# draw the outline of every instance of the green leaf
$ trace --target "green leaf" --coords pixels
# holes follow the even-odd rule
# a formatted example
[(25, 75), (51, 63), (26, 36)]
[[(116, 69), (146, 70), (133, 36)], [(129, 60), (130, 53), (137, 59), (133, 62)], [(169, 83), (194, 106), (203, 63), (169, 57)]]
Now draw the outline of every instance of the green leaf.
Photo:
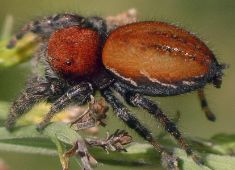
[(233, 170), (235, 166), (235, 157), (230, 156), (226, 156), (220, 155), (209, 154), (209, 156), (208, 154), (206, 158), (207, 164), (207, 165), (213, 169), (214, 170)]
[(235, 135), (231, 134), (218, 134), (214, 136), (209, 140), (205, 140), (198, 138), (190, 139), (191, 141), (194, 145), (194, 147), (197, 147), (197, 149), (203, 152), (218, 154), (229, 155), (234, 155), (235, 151)]
[(57, 148), (58, 153), (60, 160), (63, 170), (68, 170), (69, 166), (69, 158), (64, 156), (64, 154), (66, 151), (65, 146), (59, 141), (57, 137), (53, 137), (55, 138), (51, 138), (51, 139), (56, 146)]
[[(66, 124), (59, 122), (56, 123), (53, 123), (47, 126), (43, 132), (44, 133), (40, 133), (36, 130), (36, 126), (32, 125), (31, 126), (27, 126), (15, 129), (13, 132), (10, 132), (3, 127), (0, 128), (0, 150), (7, 151), (12, 151), (24, 153), (29, 153), (49, 155), (59, 155), (61, 161), (64, 168), (67, 161), (63, 159), (63, 156), (64, 148), (62, 148), (62, 144), (59, 142), (63, 142), (65, 144), (69, 144), (71, 145), (81, 138), (76, 132), (69, 128)], [(57, 148), (59, 152), (57, 152), (56, 148), (57, 146)], [(52, 144), (54, 143), (55, 145)]]
[(3, 24), (2, 33), (0, 39), (8, 39), (6, 38), (10, 37), (13, 27), (13, 25), (14, 19), (12, 15), (7, 15), (5, 18), (5, 20)]
[(212, 137), (213, 144), (212, 147), (215, 151), (216, 150), (222, 154), (225, 154), (234, 155), (235, 151), (235, 135), (223, 134), (218, 134)]
[(25, 138), (35, 138), (41, 137), (54, 138), (56, 137), (61, 141), (68, 144), (72, 144), (77, 141), (76, 140), (81, 138), (80, 135), (73, 130), (67, 125), (65, 123), (59, 122), (54, 122), (56, 123), (52, 123), (46, 127), (42, 133), (38, 132), (35, 125), (32, 125), (18, 128), (11, 132), (10, 132), (3, 127), (0, 128), (0, 140), (6, 139)]
[(53, 144), (50, 140), (46, 139), (38, 138), (29, 138), (25, 139), (19, 138), (15, 138), (15, 141), (14, 139), (8, 140), (0, 140), (0, 150), (4, 151), (13, 152), (23, 153), (36, 154), (49, 155), (53, 155), (53, 156), (57, 155), (57, 152)]
[(32, 34), (28, 34), (18, 41), (15, 47), (11, 49), (9, 49), (6, 47), (8, 43), (10, 40), (11, 35), (11, 31), (13, 27), (13, 18), (11, 15), (7, 15), (5, 19), (5, 23), (3, 24), (2, 33), (0, 36), (0, 68), (4, 68), (13, 66), (21, 63), (30, 59), (33, 53), (34, 51), (35, 53), (35, 47), (37, 46), (36, 37)]
[(181, 168), (184, 170), (212, 170), (206, 166), (200, 165), (200, 166), (195, 163), (190, 156), (189, 158), (184, 151), (180, 149), (175, 149), (174, 154), (182, 160), (181, 163)]
[[(62, 163), (65, 168), (64, 162), (68, 161), (63, 159), (63, 153), (68, 146), (66, 145), (73, 145), (77, 139), (81, 139), (81, 136), (64, 123), (60, 122), (55, 122), (46, 127), (42, 133), (37, 132), (35, 125), (30, 125), (18, 127), (12, 132), (7, 131), (4, 127), (0, 127), (0, 150), (39, 154), (57, 156), (58, 152)], [(181, 159), (180, 166), (182, 170), (232, 170), (235, 165), (235, 158), (228, 155), (234, 153), (235, 147), (235, 135), (222, 134), (218, 134), (210, 140), (206, 140), (195, 138), (188, 138), (187, 140), (192, 143), (194, 150), (204, 154), (198, 154), (203, 158), (205, 165), (201, 166), (197, 165), (191, 158), (186, 155), (184, 151), (178, 148), (175, 148), (175, 145), (166, 138), (161, 139), (160, 143), (165, 143), (170, 148), (174, 148), (174, 154)], [(131, 166), (134, 164), (157, 166), (161, 164), (160, 160), (161, 160), (160, 156), (152, 146), (148, 144), (133, 143), (127, 147), (127, 152), (111, 152), (108, 154), (99, 148), (91, 148), (90, 151), (93, 156), (99, 161), (108, 164), (116, 164), (121, 162), (121, 164)], [(10, 104), (6, 102), (0, 102), (0, 119), (5, 119)], [(41, 104), (35, 107), (38, 113), (35, 114), (34, 109), (31, 111), (33, 115), (40, 115), (47, 110), (47, 105), (45, 108), (45, 104)], [(28, 117), (23, 117), (22, 123)]]
[(16, 47), (15, 47), (11, 49), (6, 48), (7, 44), (8, 43), (10, 39), (4, 39), (0, 41), (0, 68), (4, 68), (14, 66), (21, 63), (26, 61), (30, 59), (32, 55), (35, 50), (36, 45), (37, 47), (37, 42), (34, 41), (35, 37), (31, 34), (30, 34), (26, 36), (21, 40), (17, 43)]
[(0, 101), (0, 120), (2, 120), (6, 119), (6, 115), (7, 116), (10, 104), (8, 102)]
[[(57, 147), (59, 146), (57, 142), (61, 142), (65, 144), (69, 144), (72, 145), (76, 140), (81, 138), (80, 135), (71, 129), (66, 124), (57, 122), (59, 123), (52, 123), (44, 130), (42, 134), (36, 131), (35, 126), (31, 125), (31, 126), (22, 127), (18, 128), (11, 133), (7, 131), (4, 127), (0, 128), (0, 150), (4, 150), (11, 151), (50, 155), (56, 155), (56, 148), (49, 139), (53, 139), (54, 143), (57, 143)], [(96, 159), (111, 164), (115, 163), (115, 161), (122, 162), (125, 164), (141, 163), (145, 165), (156, 165), (160, 163), (160, 158), (158, 153), (153, 149), (151, 145), (145, 144), (134, 143), (127, 148), (128, 152), (124, 153), (111, 152), (108, 156), (103, 150), (99, 149), (91, 149), (91, 152)], [(174, 154), (182, 160), (181, 166), (183, 170), (207, 170), (211, 169), (216, 170), (231, 170), (235, 165), (235, 158), (231, 156), (219, 155), (208, 153), (204, 153), (203, 156), (205, 162), (205, 166), (199, 166), (189, 157), (187, 157), (184, 151), (180, 149), (175, 149)], [(60, 153), (61, 155), (64, 149), (60, 148)]]

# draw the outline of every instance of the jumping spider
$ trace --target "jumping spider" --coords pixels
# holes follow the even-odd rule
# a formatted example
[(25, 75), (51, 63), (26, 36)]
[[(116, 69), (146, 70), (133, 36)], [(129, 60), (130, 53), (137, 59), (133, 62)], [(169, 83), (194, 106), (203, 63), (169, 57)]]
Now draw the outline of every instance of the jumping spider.
[(90, 96), (97, 91), (100, 91), (105, 100), (111, 105), (115, 113), (124, 123), (152, 145), (163, 155), (171, 156), (154, 138), (150, 130), (145, 127), (113, 93), (114, 91), (122, 95), (126, 102), (132, 106), (143, 108), (156, 118), (159, 123), (163, 126), (165, 130), (177, 140), (181, 148), (198, 163), (198, 159), (175, 125), (161, 110), (154, 102), (143, 96), (170, 96), (177, 95), (197, 90), (201, 101), (201, 105), (205, 112), (208, 119), (214, 121), (215, 117), (208, 107), (203, 91), (204, 86), (209, 83), (213, 83), (218, 89), (221, 85), (224, 66), (218, 63), (213, 53), (199, 38), (187, 31), (176, 26), (167, 23), (154, 21), (136, 22), (111, 29), (107, 29), (108, 26), (105, 20), (99, 17), (83, 17), (76, 14), (69, 14), (65, 13), (47, 17), (41, 20), (33, 21), (28, 24), (16, 34), (8, 44), (8, 48), (13, 48), (18, 40), (22, 38), (27, 32), (32, 32), (38, 35), (41, 39), (40, 51), (34, 55), (44, 61), (45, 68), (45, 72), (44, 76), (37, 76), (31, 79), (22, 94), (16, 99), (11, 108), (6, 123), (7, 129), (12, 129), (17, 119), (25, 113), (36, 103), (45, 100), (52, 102), (52, 107), (41, 123), (37, 126), (38, 130), (42, 130), (50, 121), (53, 116), (72, 102), (81, 105), (90, 100)]

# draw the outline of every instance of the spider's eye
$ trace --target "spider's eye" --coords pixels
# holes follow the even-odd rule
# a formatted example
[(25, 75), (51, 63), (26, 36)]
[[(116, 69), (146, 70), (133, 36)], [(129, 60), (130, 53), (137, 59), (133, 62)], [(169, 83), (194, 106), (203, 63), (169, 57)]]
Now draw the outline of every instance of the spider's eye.
[(48, 44), (48, 60), (50, 64), (54, 71), (68, 79), (77, 77), (81, 77), (88, 76), (94, 73), (98, 67), (101, 43), (101, 39), (99, 33), (91, 29), (87, 28), (82, 28), (78, 26), (72, 26), (74, 27), (65, 28), (57, 31), (53, 33), (49, 39)]

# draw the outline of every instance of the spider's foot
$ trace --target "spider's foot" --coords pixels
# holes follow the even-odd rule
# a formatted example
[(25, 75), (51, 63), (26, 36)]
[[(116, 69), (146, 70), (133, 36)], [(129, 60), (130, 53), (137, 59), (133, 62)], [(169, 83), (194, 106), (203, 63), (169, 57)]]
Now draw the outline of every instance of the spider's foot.
[(5, 127), (8, 131), (12, 131), (14, 128), (16, 120), (16, 116), (12, 115), (14, 114), (9, 114), (6, 121), (5, 122)]
[(191, 156), (194, 162), (198, 165), (204, 165), (205, 164), (201, 157), (198, 156), (194, 154)]
[(216, 120), (216, 118), (215, 114), (213, 114), (209, 109), (206, 113), (206, 115), (207, 119), (213, 122), (217, 121)]
[(14, 125), (8, 121), (6, 121), (5, 124), (5, 128), (9, 131), (13, 131), (14, 127)]
[(10, 40), (6, 46), (6, 48), (11, 49), (15, 47), (16, 45), (17, 40), (14, 38)]
[(42, 133), (45, 128), (47, 125), (47, 124), (40, 123), (36, 126), (36, 130), (41, 133)]
[(179, 158), (176, 156), (170, 153), (164, 152), (162, 152), (161, 157), (162, 166), (168, 170), (179, 170), (179, 163), (178, 165)]

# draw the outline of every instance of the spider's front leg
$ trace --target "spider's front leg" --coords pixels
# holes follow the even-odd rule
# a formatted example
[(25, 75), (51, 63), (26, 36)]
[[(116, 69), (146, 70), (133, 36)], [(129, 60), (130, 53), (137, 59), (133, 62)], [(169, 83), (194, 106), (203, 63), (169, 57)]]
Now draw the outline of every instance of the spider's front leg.
[(76, 104), (81, 105), (83, 104), (89, 99), (93, 92), (93, 89), (90, 83), (88, 83), (84, 82), (72, 87), (64, 94), (53, 103), (52, 104), (50, 111), (48, 112), (44, 118), (41, 123), (38, 124), (37, 129), (37, 130), (41, 130), (46, 127), (46, 126), (50, 121), (54, 115), (60, 111), (73, 102), (76, 102)]
[(41, 101), (46, 100), (50, 97), (53, 96), (55, 97), (61, 93), (61, 88), (62, 84), (59, 82), (55, 80), (50, 81), (50, 83), (47, 79), (40, 77), (35, 77), (31, 78), (28, 82), (25, 89), (21, 94), (13, 103), (10, 109), (10, 112), (7, 118), (6, 123), (5, 125), (7, 129), (11, 130), (14, 126), (15, 124), (17, 119), (30, 110), (33, 106), (35, 104)]
[(154, 102), (146, 98), (140, 94), (132, 92), (130, 92), (126, 89), (122, 88), (118, 83), (115, 83), (114, 86), (115, 90), (116, 90), (125, 98), (127, 102), (133, 106), (142, 108), (146, 110), (152, 115), (154, 115), (157, 120), (158, 120), (168, 133), (170, 133), (178, 142), (181, 147), (186, 151), (187, 155), (192, 157), (192, 158), (196, 163), (200, 164), (202, 163), (200, 159), (194, 154), (191, 148), (184, 138), (181, 133), (177, 128), (175, 124), (168, 118)]

